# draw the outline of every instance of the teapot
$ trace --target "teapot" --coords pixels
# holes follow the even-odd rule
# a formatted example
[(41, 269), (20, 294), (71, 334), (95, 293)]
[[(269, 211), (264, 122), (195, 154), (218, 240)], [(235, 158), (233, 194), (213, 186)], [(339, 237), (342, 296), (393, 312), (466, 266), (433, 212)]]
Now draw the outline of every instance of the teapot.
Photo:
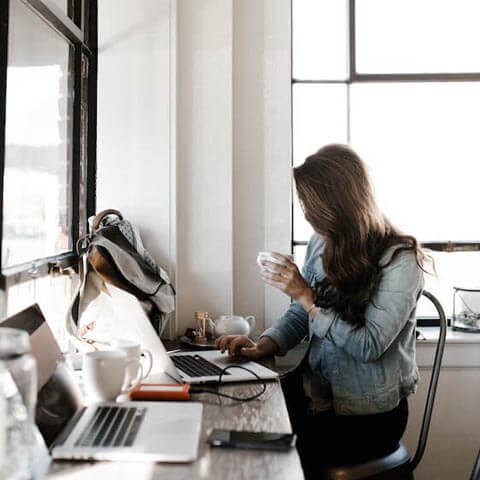
[(251, 316), (244, 317), (236, 315), (220, 315), (217, 319), (213, 320), (209, 319), (211, 327), (216, 338), (217, 337), (223, 335), (249, 335), (253, 330), (255, 326), (255, 317), (250, 315)]

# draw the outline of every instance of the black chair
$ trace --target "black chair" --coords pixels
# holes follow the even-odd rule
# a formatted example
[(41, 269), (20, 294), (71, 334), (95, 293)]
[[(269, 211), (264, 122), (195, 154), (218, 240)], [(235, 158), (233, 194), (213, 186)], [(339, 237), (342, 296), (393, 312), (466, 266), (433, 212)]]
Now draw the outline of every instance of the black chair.
[(425, 450), (431, 419), (442, 359), (444, 350), (447, 325), (445, 313), (439, 301), (430, 293), (425, 290), (421, 293), (433, 303), (438, 313), (440, 322), (440, 329), (426, 403), (421, 429), (416, 451), (412, 459), (404, 444), (400, 442), (399, 446), (392, 454), (360, 464), (330, 467), (324, 469), (322, 478), (329, 480), (388, 480), (413, 479), (413, 472), (420, 462)]
[(471, 475), (470, 480), (480, 480), (480, 452), (479, 452), (476, 459), (473, 470)]

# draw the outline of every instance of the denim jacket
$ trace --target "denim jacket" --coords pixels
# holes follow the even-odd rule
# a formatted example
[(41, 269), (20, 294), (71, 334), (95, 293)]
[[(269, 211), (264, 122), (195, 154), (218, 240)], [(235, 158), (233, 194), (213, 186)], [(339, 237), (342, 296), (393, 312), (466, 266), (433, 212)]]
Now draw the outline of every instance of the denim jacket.
[[(389, 411), (397, 406), (401, 398), (415, 392), (418, 379), (418, 371), (415, 358), (415, 340), (416, 306), (424, 285), (423, 272), (417, 264), (413, 252), (400, 252), (391, 264), (382, 269), (381, 278), (371, 303), (367, 307), (365, 315), (366, 323), (361, 327), (355, 327), (344, 321), (334, 310), (317, 308), (316, 317), (309, 316), (300, 303), (293, 301), (285, 314), (270, 328), (262, 334), (274, 340), (279, 347), (279, 354), (283, 355), (308, 335), (309, 341), (308, 362), (303, 362), (305, 394), (311, 398), (313, 410), (333, 410), (339, 415), (364, 415)], [(302, 274), (310, 286), (325, 277), (322, 260), (324, 242), (318, 235), (314, 235), (309, 242)], [(392, 247), (385, 252), (380, 263), (386, 265), (396, 247)]]

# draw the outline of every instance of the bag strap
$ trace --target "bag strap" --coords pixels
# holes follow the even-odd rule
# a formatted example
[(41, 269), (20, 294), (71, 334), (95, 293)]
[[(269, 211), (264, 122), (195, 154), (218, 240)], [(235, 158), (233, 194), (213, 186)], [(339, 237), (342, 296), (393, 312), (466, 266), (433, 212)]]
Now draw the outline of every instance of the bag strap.
[(98, 213), (93, 219), (91, 229), (92, 227), (92, 232), (95, 232), (99, 227), (101, 223), (101, 222), (106, 216), (111, 215), (115, 215), (121, 220), (123, 220), (123, 215), (118, 210), (112, 209), (107, 209)]
[[(89, 340), (85, 339), (79, 329), (79, 324), (81, 313), (80, 309), (81, 303), (81, 298), (86, 287), (87, 277), (89, 270), (86, 251), (79, 254), (79, 261), (78, 268), (79, 280), (76, 289), (66, 313), (65, 320), (65, 326), (71, 342), (80, 352), (87, 350), (96, 350), (97, 348)], [(85, 346), (89, 343), (89, 347)]]

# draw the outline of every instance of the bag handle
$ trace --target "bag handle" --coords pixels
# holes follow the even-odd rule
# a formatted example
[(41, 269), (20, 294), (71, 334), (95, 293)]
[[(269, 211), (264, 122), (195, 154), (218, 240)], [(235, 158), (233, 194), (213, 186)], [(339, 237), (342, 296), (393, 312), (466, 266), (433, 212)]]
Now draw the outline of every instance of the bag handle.
[(96, 231), (99, 227), (102, 220), (107, 216), (113, 214), (117, 216), (121, 220), (123, 220), (123, 215), (118, 210), (112, 209), (107, 209), (98, 213), (94, 218), (92, 224), (92, 231)]

